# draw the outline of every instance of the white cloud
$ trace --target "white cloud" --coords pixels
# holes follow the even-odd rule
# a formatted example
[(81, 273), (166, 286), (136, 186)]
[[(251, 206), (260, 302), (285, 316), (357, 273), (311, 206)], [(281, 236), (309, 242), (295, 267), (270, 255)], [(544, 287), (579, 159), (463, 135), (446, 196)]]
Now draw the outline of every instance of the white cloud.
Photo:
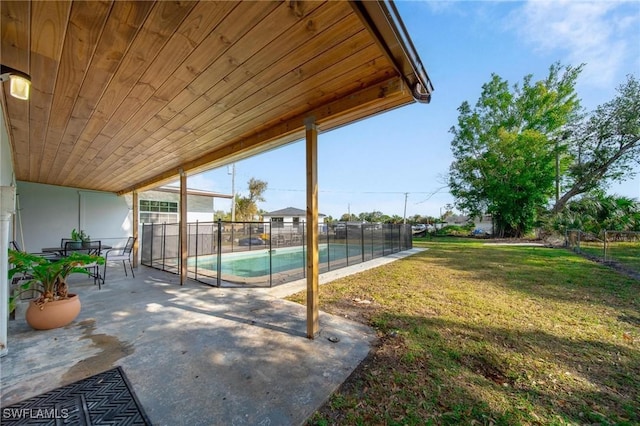
[(629, 64), (637, 65), (640, 16), (640, 7), (634, 2), (559, 1), (551, 2), (529, 0), (511, 14), (509, 27), (515, 28), (518, 34), (539, 53), (553, 55), (563, 55), (561, 62), (576, 66), (583, 62), (587, 64), (581, 77), (590, 85), (598, 87), (606, 87), (616, 84), (620, 72), (627, 73)]

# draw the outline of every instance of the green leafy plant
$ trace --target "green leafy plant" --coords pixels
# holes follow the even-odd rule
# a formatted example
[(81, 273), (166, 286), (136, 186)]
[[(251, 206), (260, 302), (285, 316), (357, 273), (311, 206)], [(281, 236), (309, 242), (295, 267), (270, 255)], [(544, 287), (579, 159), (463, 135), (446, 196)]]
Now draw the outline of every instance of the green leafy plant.
[(68, 298), (68, 288), (66, 280), (71, 273), (79, 273), (90, 275), (85, 266), (95, 263), (102, 265), (106, 262), (102, 256), (85, 254), (74, 252), (70, 256), (53, 260), (32, 254), (14, 250), (9, 250), (9, 262), (12, 266), (8, 274), (10, 279), (19, 274), (25, 278), (17, 293), (11, 296), (9, 300), (9, 308), (10, 312), (14, 310), (20, 294), (33, 289), (41, 295), (34, 302), (41, 306), (50, 301)]
[(83, 230), (77, 230), (74, 228), (71, 233), (71, 239), (74, 241), (86, 242), (90, 241), (90, 236), (86, 234), (87, 233)]

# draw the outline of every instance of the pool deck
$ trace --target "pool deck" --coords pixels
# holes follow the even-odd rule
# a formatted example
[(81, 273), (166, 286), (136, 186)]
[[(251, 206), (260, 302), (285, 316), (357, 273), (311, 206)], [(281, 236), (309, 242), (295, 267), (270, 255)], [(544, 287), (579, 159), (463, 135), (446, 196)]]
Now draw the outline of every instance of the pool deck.
[[(191, 281), (180, 287), (178, 276), (142, 266), (138, 268), (135, 279), (124, 276), (122, 269), (115, 266), (109, 269), (109, 278), (101, 291), (83, 276), (70, 281), (70, 288), (81, 296), (82, 310), (78, 318), (67, 327), (46, 331), (34, 331), (24, 322), (23, 304), (9, 327), (8, 354), (0, 359), (1, 399), (3, 407), (117, 366), (122, 367), (153, 425), (252, 425), (302, 425), (330, 396), (368, 354), (377, 334), (369, 327), (341, 317), (320, 312), (320, 334), (312, 340), (306, 338), (306, 307), (281, 298), (306, 288), (306, 279), (270, 288), (215, 288)], [(321, 283), (385, 264), (421, 251), (414, 249), (320, 275)]]

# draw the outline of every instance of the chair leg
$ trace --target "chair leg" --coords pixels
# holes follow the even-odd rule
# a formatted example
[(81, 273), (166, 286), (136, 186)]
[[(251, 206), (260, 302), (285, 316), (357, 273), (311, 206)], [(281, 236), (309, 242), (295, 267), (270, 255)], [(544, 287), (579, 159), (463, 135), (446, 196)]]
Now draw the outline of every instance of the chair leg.
[(99, 288), (99, 290), (101, 290), (101, 286), (103, 282), (103, 278), (100, 274), (99, 270), (99, 266), (96, 266), (96, 272), (97, 280)]
[(96, 270), (97, 266), (90, 266), (85, 268), (86, 272), (87, 270), (88, 275), (94, 279), (94, 285), (96, 285)]
[(125, 276), (128, 276), (127, 271), (125, 260), (121, 261), (123, 262), (124, 272), (125, 270)]
[(131, 261), (129, 259), (130, 268), (133, 278), (135, 278), (134, 272)]
[(102, 278), (103, 284), (106, 278), (106, 274), (107, 262), (105, 259), (105, 263), (104, 265)]

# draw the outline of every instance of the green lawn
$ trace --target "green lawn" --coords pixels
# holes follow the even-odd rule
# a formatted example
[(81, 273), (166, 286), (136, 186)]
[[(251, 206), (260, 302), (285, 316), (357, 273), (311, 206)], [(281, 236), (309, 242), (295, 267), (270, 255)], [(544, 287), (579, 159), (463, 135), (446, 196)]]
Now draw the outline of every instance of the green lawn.
[[(316, 425), (342, 424), (378, 424), (401, 425), (448, 424), (489, 425), (640, 424), (640, 283), (563, 249), (488, 245), (483, 241), (456, 239), (415, 240), (414, 246), (429, 250), (405, 259), (321, 286), (320, 293), (321, 309), (368, 323), (378, 330), (380, 340), (372, 353), (345, 384), (308, 423)], [(304, 293), (290, 298), (304, 304)], [(368, 299), (372, 304), (357, 303), (355, 299)]]
[(612, 260), (640, 274), (640, 241), (634, 242), (609, 242), (607, 245), (607, 260)]
[[(611, 261), (625, 268), (640, 274), (640, 242), (623, 242), (611, 241), (607, 243), (607, 251), (606, 260)], [(581, 242), (580, 247), (580, 251), (588, 255), (597, 257), (604, 260), (604, 244), (601, 240), (597, 242)]]

